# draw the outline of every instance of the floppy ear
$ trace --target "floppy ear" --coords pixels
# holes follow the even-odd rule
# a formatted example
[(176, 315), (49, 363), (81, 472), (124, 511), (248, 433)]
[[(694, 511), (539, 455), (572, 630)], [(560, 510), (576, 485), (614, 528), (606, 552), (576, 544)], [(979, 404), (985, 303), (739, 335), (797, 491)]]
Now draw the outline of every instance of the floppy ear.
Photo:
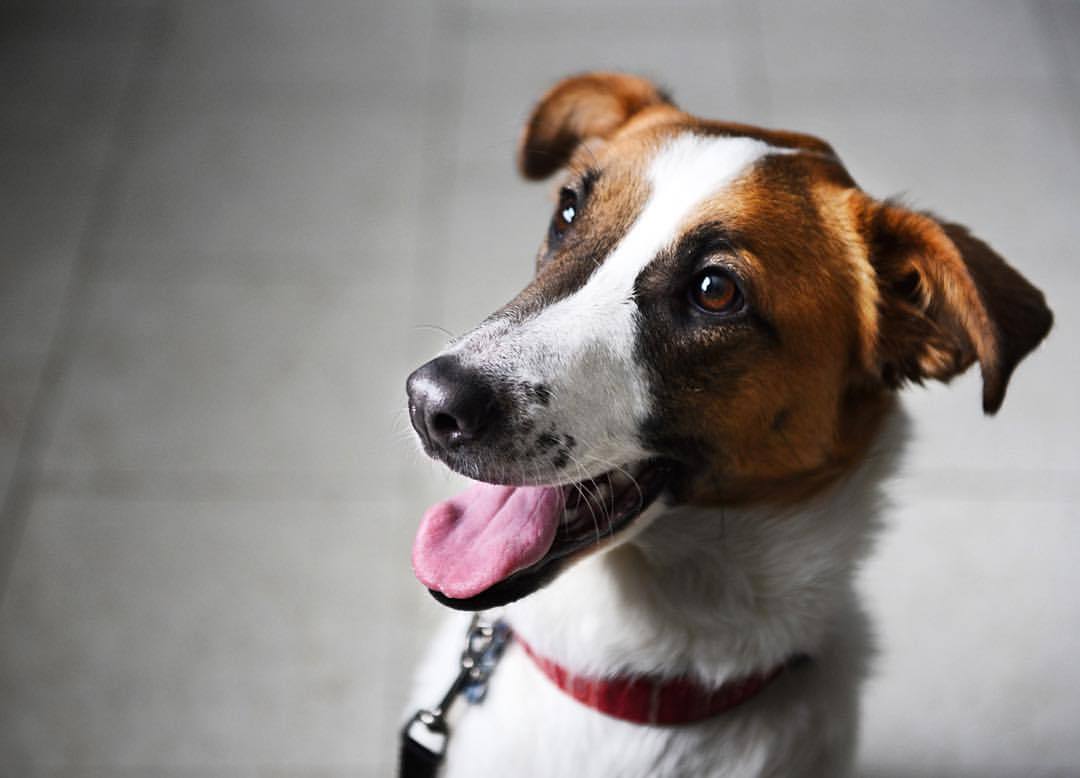
[(1053, 318), (1042, 293), (964, 227), (940, 221), (927, 214), (914, 212), (893, 204), (868, 201), (864, 203), (864, 230), (879, 289), (877, 360), (882, 377), (889, 386), (931, 378), (947, 381), (978, 359), (983, 377), (983, 410), (988, 414), (994, 414), (1001, 406), (1013, 368), (1048, 334)]
[(530, 179), (545, 178), (564, 165), (579, 144), (588, 138), (608, 138), (634, 115), (646, 107), (671, 102), (656, 86), (643, 78), (617, 73), (589, 73), (563, 79), (544, 95), (534, 109), (524, 129), (518, 147), (518, 166), (522, 175)]

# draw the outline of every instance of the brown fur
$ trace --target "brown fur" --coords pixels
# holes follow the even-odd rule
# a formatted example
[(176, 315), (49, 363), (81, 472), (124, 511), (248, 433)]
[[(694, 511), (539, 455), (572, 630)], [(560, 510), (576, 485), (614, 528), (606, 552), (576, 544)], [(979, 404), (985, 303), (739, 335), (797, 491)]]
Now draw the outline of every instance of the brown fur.
[(607, 138), (645, 107), (667, 103), (666, 98), (654, 85), (643, 79), (616, 73), (591, 73), (563, 80), (543, 96), (527, 122), (518, 148), (518, 166), (523, 176), (532, 179), (545, 178), (563, 166), (580, 143), (586, 138)]
[(962, 226), (940, 222), (928, 214), (914, 213), (891, 203), (876, 203), (861, 197), (855, 209), (862, 224), (870, 258), (883, 290), (879, 339), (882, 377), (890, 386), (931, 378), (947, 381), (978, 359), (983, 373), (983, 406), (986, 413), (995, 413), (1002, 404), (1009, 379), (1018, 362), (1040, 342), (1052, 325), (1052, 316), (1042, 294), (991, 249)]
[(886, 388), (870, 386), (861, 375), (862, 320), (858, 305), (863, 290), (853, 267), (852, 248), (837, 237), (814, 202), (820, 159), (778, 155), (768, 159), (718, 198), (704, 205), (694, 222), (720, 223), (731, 237), (739, 265), (745, 269), (750, 306), (769, 323), (770, 336), (747, 329), (734, 336), (723, 328), (688, 329), (675, 337), (659, 361), (665, 395), (659, 404), (671, 409), (662, 422), (682, 437), (698, 439), (698, 449), (710, 452), (694, 483), (686, 485), (685, 500), (705, 504), (733, 504), (767, 499), (773, 502), (794, 502), (823, 487), (847, 470), (864, 451), (888, 405)]
[(519, 164), (527, 178), (544, 177), (566, 163), (572, 168), (571, 186), (586, 168), (600, 175), (570, 239), (542, 247), (537, 278), (512, 305), (532, 307), (576, 289), (625, 233), (648, 196), (642, 176), (646, 162), (665, 139), (682, 132), (752, 137), (802, 153), (771, 156), (699, 210), (683, 227), (683, 235), (710, 228), (726, 236), (719, 253), (744, 281), (753, 317), (728, 325), (702, 326), (682, 321), (671, 291), (686, 281), (678, 256), (661, 257), (641, 275), (639, 300), (650, 321), (667, 323), (642, 337), (644, 353), (655, 374), (657, 405), (665, 410), (647, 433), (660, 454), (698, 450), (677, 490), (683, 500), (703, 504), (799, 501), (834, 482), (862, 457), (894, 400), (892, 390), (905, 381), (947, 380), (978, 359), (984, 376), (983, 406), (988, 414), (999, 409), (1014, 366), (1046, 335), (1053, 319), (1040, 293), (967, 229), (870, 198), (859, 190), (826, 142), (801, 134), (697, 119), (679, 111), (648, 81), (615, 74), (594, 74), (567, 79), (549, 92), (533, 112), (521, 141)]

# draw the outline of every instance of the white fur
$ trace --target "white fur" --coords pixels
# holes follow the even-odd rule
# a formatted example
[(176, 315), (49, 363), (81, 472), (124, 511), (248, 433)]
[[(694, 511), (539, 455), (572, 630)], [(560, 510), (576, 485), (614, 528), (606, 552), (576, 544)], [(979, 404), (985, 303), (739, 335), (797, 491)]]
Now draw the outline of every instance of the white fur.
[(647, 376), (634, 356), (640, 322), (633, 287), (638, 276), (682, 231), (683, 224), (703, 202), (719, 193), (765, 155), (788, 152), (750, 138), (705, 136), (686, 133), (675, 138), (659, 149), (646, 170), (651, 193), (635, 221), (607, 258), (596, 258), (597, 268), (578, 291), (549, 305), (530, 318), (521, 321), (507, 316), (490, 319), (450, 349), (482, 372), (545, 384), (553, 390), (554, 402), (542, 412), (541, 424), (572, 435), (582, 446), (567, 469), (571, 479), (595, 476), (616, 466), (650, 456), (640, 448), (637, 431), (650, 408)]
[[(594, 554), (563, 573), (552, 585), (504, 609), (504, 616), (539, 652), (582, 674), (639, 671), (673, 676), (689, 673), (714, 684), (777, 664), (797, 653), (809, 654), (811, 663), (785, 673), (758, 697), (713, 719), (687, 726), (659, 727), (620, 722), (577, 703), (545, 679), (519, 648), (511, 646), (493, 677), (487, 699), (481, 706), (458, 705), (445, 775), (449, 778), (480, 775), (674, 777), (844, 776), (850, 768), (855, 744), (859, 685), (871, 651), (866, 624), (853, 593), (854, 568), (866, 551), (877, 524), (878, 486), (891, 469), (906, 429), (906, 419), (898, 410), (862, 465), (827, 494), (787, 512), (677, 509), (661, 510), (644, 532), (606, 553)], [(424, 665), (413, 703), (420, 706), (438, 699), (453, 675), (467, 620), (459, 615), (444, 629)]]
[[(688, 726), (659, 727), (625, 723), (591, 710), (561, 692), (512, 644), (495, 674), (485, 703), (457, 708), (445, 775), (451, 778), (488, 775), (666, 777), (840, 776), (848, 769), (854, 749), (858, 687), (869, 651), (868, 632), (851, 587), (855, 564), (865, 553), (876, 522), (877, 485), (892, 461), (904, 423), (899, 415), (858, 470), (823, 496), (788, 511), (700, 509), (654, 505), (616, 543), (579, 561), (545, 588), (503, 609), (512, 626), (538, 651), (578, 673), (600, 676), (617, 672), (695, 676), (711, 685), (770, 668), (798, 654), (810, 654), (813, 663), (783, 674), (758, 697), (718, 717)], [(581, 478), (649, 455), (639, 448), (637, 428), (649, 411), (648, 377), (634, 358), (640, 318), (633, 291), (636, 278), (681, 232), (696, 210), (768, 153), (787, 153), (751, 139), (705, 137), (685, 133), (658, 150), (648, 167), (649, 197), (630, 229), (579, 290), (525, 319), (504, 313), (483, 324), (451, 348), (465, 362), (485, 373), (550, 386), (551, 404), (535, 410), (537, 427), (572, 434), (581, 444), (568, 477)], [(429, 706), (441, 697), (454, 674), (468, 618), (462, 616), (442, 631), (421, 671), (413, 706)]]

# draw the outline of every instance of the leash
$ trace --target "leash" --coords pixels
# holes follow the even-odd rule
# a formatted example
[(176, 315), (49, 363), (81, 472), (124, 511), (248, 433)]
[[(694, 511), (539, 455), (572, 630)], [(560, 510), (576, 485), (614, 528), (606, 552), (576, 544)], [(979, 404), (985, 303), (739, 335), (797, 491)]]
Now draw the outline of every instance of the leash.
[(478, 614), (473, 617), (468, 630), (464, 649), (461, 655), (458, 674), (438, 704), (431, 708), (417, 710), (401, 731), (399, 759), (399, 778), (434, 778), (445, 757), (450, 732), (446, 716), (457, 698), (464, 695), (468, 704), (477, 704), (483, 701), (486, 694), (489, 679), (501, 657), (512, 634), (508, 625), (500, 619), (490, 623)]

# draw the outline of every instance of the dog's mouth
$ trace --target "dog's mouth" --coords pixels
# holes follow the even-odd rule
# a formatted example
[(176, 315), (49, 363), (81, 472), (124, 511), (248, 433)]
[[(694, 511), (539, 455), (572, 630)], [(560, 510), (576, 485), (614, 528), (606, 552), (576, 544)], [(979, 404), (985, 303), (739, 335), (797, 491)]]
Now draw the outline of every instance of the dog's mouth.
[(662, 492), (670, 474), (670, 465), (662, 460), (647, 460), (612, 470), (597, 477), (573, 483), (545, 486), (507, 486), (477, 482), (460, 495), (432, 506), (423, 517), (412, 551), (413, 567), (418, 579), (444, 604), (462, 610), (483, 610), (517, 600), (551, 581), (564, 565), (597, 549), (628, 528)]

